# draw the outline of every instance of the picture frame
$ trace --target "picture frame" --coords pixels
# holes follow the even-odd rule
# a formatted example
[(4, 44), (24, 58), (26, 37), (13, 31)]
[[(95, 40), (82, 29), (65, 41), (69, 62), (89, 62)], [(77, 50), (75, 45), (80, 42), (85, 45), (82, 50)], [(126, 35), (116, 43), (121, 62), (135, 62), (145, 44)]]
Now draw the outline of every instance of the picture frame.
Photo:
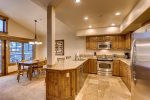
[(63, 56), (64, 54), (64, 40), (55, 40), (55, 55)]

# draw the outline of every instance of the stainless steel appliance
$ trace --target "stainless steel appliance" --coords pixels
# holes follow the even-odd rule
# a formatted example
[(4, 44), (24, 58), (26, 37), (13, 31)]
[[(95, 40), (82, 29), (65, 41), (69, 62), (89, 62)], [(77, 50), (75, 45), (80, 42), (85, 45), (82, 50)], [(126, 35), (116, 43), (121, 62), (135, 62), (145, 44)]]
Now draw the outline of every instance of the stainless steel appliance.
[(112, 75), (112, 66), (113, 64), (112, 63), (113, 59), (107, 58), (97, 58), (97, 72), (99, 75), (110, 76)]
[(98, 49), (111, 49), (111, 42), (98, 42)]
[(131, 100), (150, 100), (150, 33), (146, 32), (144, 33), (137, 33), (133, 34), (133, 40), (134, 40), (132, 44), (131, 56), (132, 60), (131, 69), (132, 75), (132, 79), (131, 96)]

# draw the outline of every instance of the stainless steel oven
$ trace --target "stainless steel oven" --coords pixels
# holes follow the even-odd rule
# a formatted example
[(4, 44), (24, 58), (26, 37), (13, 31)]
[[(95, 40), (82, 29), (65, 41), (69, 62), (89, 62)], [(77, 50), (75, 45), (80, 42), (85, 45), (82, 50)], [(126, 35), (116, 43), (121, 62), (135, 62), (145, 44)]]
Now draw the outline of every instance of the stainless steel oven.
[(113, 68), (112, 64), (113, 66), (112, 62), (114, 61), (110, 60), (98, 60), (97, 63), (97, 72), (99, 75), (110, 76), (112, 75), (112, 66)]
[(98, 42), (98, 49), (111, 49), (111, 42)]

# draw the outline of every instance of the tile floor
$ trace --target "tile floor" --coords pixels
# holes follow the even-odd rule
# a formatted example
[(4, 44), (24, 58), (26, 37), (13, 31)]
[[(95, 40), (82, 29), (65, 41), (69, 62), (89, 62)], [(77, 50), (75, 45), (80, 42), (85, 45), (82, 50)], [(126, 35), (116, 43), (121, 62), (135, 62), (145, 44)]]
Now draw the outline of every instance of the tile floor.
[[(83, 87), (80, 92), (76, 98), (76, 100), (130, 100), (130, 93), (126, 86), (125, 85), (119, 77), (106, 77), (94, 75), (89, 75)], [(30, 82), (27, 78), (26, 80), (26, 76), (22, 77), (20, 83), (17, 82), (16, 78), (16, 74), (7, 76), (3, 77), (0, 77), (0, 100), (45, 100), (45, 79), (44, 81), (45, 76), (46, 75), (44, 75), (37, 77), (37, 76), (31, 81)]]

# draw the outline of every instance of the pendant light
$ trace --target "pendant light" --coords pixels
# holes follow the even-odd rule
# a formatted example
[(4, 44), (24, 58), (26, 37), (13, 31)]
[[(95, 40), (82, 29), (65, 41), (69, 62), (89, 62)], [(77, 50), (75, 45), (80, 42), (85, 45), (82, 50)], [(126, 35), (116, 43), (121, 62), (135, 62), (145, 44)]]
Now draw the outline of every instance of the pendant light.
[(39, 45), (43, 43), (37, 40), (36, 27), (37, 20), (34, 20), (35, 24), (35, 36), (34, 41), (29, 42), (29, 44), (35, 45)]

